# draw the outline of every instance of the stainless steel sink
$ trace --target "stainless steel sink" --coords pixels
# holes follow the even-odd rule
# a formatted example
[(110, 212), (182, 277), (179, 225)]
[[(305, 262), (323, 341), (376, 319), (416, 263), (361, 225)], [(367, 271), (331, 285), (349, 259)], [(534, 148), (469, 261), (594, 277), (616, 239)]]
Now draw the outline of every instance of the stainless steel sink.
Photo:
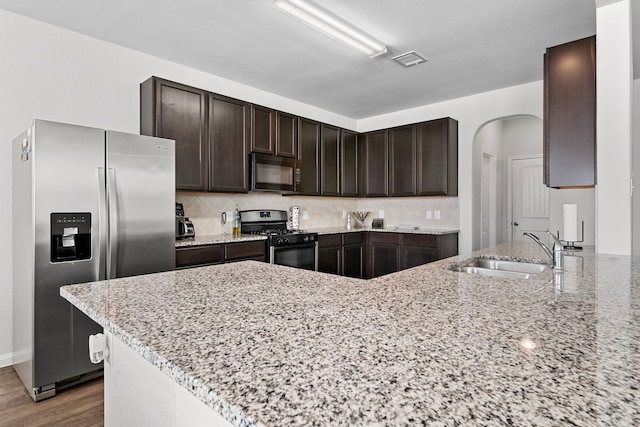
[(473, 259), (455, 267), (451, 270), (470, 274), (481, 275), (512, 279), (527, 279), (550, 268), (544, 264), (540, 264), (524, 262), (488, 259)]

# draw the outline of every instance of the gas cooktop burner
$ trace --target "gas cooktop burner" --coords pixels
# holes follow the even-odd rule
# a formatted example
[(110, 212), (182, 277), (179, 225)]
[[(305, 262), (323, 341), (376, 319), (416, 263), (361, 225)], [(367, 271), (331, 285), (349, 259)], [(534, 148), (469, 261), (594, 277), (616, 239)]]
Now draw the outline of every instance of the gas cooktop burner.
[(260, 235), (264, 235), (268, 236), (275, 235), (282, 235), (299, 234), (303, 234), (308, 233), (304, 230), (299, 230), (277, 229), (266, 229), (264, 230), (259, 230), (253, 231), (249, 234)]

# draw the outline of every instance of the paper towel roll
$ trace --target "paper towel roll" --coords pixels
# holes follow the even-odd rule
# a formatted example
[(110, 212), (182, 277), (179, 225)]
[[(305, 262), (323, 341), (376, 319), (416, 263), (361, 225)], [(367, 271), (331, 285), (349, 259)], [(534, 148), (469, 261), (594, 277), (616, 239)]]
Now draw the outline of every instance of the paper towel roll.
[(575, 242), (580, 240), (578, 233), (578, 209), (577, 204), (563, 204), (563, 234), (564, 232), (563, 240), (569, 242)]

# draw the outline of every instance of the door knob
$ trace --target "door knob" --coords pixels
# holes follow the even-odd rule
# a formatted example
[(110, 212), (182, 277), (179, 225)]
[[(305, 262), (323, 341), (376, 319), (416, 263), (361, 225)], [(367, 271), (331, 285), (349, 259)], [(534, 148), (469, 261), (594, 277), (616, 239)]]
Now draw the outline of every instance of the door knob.
[(513, 226), (517, 226), (516, 227), (519, 225), (518, 222), (513, 222)]

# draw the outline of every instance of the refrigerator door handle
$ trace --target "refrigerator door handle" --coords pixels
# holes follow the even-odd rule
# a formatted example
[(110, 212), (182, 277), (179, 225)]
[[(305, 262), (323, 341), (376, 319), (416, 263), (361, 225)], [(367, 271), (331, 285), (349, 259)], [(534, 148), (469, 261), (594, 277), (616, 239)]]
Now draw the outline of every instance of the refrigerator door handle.
[(98, 182), (98, 192), (99, 196), (98, 205), (98, 253), (97, 255), (98, 261), (97, 265), (98, 269), (96, 276), (98, 280), (106, 280), (107, 246), (107, 212), (106, 185), (105, 168), (99, 167), (97, 168)]
[(109, 223), (107, 270), (107, 279), (116, 278), (117, 270), (118, 233), (118, 200), (116, 174), (116, 170), (112, 168), (108, 168), (108, 185), (107, 189), (108, 201)]

